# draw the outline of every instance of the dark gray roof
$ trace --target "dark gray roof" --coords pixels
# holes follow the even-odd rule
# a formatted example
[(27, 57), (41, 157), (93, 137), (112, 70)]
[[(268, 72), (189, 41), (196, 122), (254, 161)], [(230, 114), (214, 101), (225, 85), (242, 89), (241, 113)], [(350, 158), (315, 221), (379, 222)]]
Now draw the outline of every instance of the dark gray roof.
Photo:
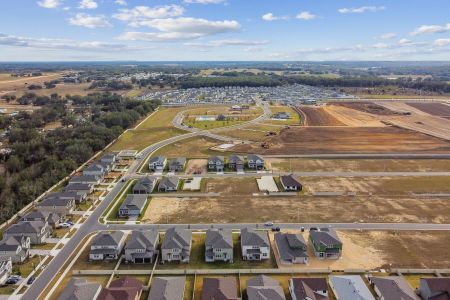
[(334, 230), (326, 228), (327, 229), (323, 229), (310, 231), (310, 238), (314, 241), (312, 242), (316, 244), (331, 245), (335, 245), (342, 244), (341, 240), (339, 238)]
[(223, 277), (219, 278), (203, 278), (202, 295), (202, 300), (235, 300), (239, 299), (237, 289), (237, 283), (236, 278), (232, 277)]
[(93, 175), (76, 175), (78, 176), (73, 176), (69, 181), (69, 183), (80, 182), (87, 182), (96, 183), (100, 180), (99, 179), (97, 176)]
[(14, 224), (5, 231), (5, 233), (13, 235), (17, 234), (28, 233), (40, 233), (42, 229), (42, 228), (46, 226), (46, 223), (42, 221), (19, 221), (18, 223)]
[(249, 300), (285, 300), (284, 292), (278, 281), (275, 280), (270, 277), (263, 275), (258, 276), (254, 277), (247, 280), (247, 294)]
[(147, 193), (151, 193), (153, 191), (154, 185), (156, 182), (156, 178), (152, 177), (146, 177), (139, 179), (139, 180), (133, 188), (134, 191), (141, 191), (143, 190), (147, 192)]
[(64, 198), (49, 196), (51, 197), (46, 198), (37, 204), (37, 207), (41, 207), (46, 206), (44, 207), (51, 206), (59, 206), (64, 207), (71, 203), (71, 202), (75, 201), (75, 197), (68, 198)]
[(269, 241), (267, 233), (264, 231), (256, 231), (252, 229), (246, 228), (245, 228), (241, 230), (241, 242), (242, 246), (247, 246), (249, 245), (263, 247), (269, 247), (270, 244)]
[(260, 286), (258, 287), (265, 286), (279, 286), (279, 282), (276, 280), (268, 276), (264, 275), (258, 275), (247, 280), (247, 286), (251, 286), (255, 287)]
[(213, 157), (209, 157), (208, 162), (209, 163), (215, 163), (219, 162), (223, 164), (224, 162), (224, 156), (211, 156)]
[(19, 236), (12, 236), (10, 237), (9, 237), (0, 241), (0, 251), (16, 251), (18, 247), (22, 245), (25, 239), (29, 239), (29, 237)]
[(329, 298), (321, 294), (324, 291), (328, 291), (328, 286), (326, 278), (292, 278), (292, 284), (293, 292), (296, 296), (297, 299), (323, 300), (327, 300)]
[(115, 231), (111, 233), (102, 232), (97, 234), (94, 238), (91, 245), (102, 246), (115, 245), (113, 246), (119, 245), (120, 242), (124, 235), (124, 233), (120, 231)]
[(64, 191), (81, 191), (90, 190), (92, 186), (92, 184), (84, 183), (69, 183), (65, 188), (64, 186)]
[(205, 245), (208, 247), (225, 249), (226, 248), (233, 248), (232, 230), (224, 230), (210, 229), (206, 231), (206, 236)]
[(181, 248), (189, 246), (191, 242), (192, 236), (192, 232), (189, 230), (180, 229), (173, 227), (168, 229), (165, 233), (163, 242), (161, 248), (164, 249)]
[(384, 300), (419, 300), (419, 298), (411, 287), (403, 277), (399, 276), (388, 276), (386, 277), (371, 277), (370, 280), (376, 287), (380, 294)]
[(155, 277), (152, 282), (148, 300), (183, 300), (184, 295), (185, 283), (185, 277)]
[(296, 234), (282, 233), (279, 232), (274, 235), (276, 245), (281, 259), (286, 261), (290, 261), (296, 258), (308, 257), (306, 250), (306, 243), (304, 239), (300, 234)]
[(170, 162), (170, 166), (183, 166), (186, 162), (186, 158), (182, 157), (177, 157), (179, 158), (172, 159)]
[(95, 164), (92, 164), (85, 168), (84, 171), (89, 171), (100, 172), (104, 172), (104, 168), (101, 164), (97, 163), (93, 163)]
[(285, 175), (280, 177), (280, 180), (283, 186), (295, 186), (302, 187), (302, 184), (292, 175)]
[(132, 231), (130, 240), (126, 243), (125, 249), (155, 249), (157, 245), (156, 245), (159, 239), (159, 234), (157, 230), (147, 230), (145, 231)]
[(116, 155), (114, 154), (107, 154), (103, 155), (100, 159), (100, 161), (104, 162), (115, 161), (116, 157)]
[(159, 187), (172, 188), (177, 188), (179, 183), (179, 178), (175, 176), (172, 176), (168, 177), (163, 177), (160, 182), (159, 185)]
[(120, 207), (120, 209), (140, 210), (142, 210), (146, 203), (147, 199), (147, 195), (133, 194), (129, 194), (125, 199)]
[(239, 155), (230, 155), (228, 161), (230, 163), (243, 163), (244, 161), (244, 157)]
[(155, 163), (159, 164), (163, 164), (166, 159), (166, 157), (164, 156), (158, 156), (150, 158), (149, 163), (149, 164), (153, 164)]
[(261, 155), (251, 154), (247, 156), (247, 160), (250, 161), (257, 162), (255, 161), (260, 160), (262, 162), (264, 162), (264, 160), (262, 156)]
[(67, 285), (61, 294), (58, 298), (58, 300), (91, 300), (96, 298), (100, 291), (102, 287), (99, 283), (89, 283), (86, 279), (80, 278), (72, 278)]

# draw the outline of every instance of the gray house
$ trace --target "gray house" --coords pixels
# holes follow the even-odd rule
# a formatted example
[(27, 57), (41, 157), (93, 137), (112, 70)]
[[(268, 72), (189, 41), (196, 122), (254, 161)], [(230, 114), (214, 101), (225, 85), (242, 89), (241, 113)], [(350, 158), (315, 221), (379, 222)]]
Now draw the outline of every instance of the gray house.
[(263, 170), (265, 165), (265, 162), (262, 156), (253, 154), (252, 155), (248, 155), (247, 160), (247, 164), (249, 169), (259, 170)]
[(236, 278), (230, 277), (221, 277), (219, 278), (203, 278), (202, 293), (201, 300), (235, 300), (242, 299), (238, 295), (238, 291), (237, 282)]
[(445, 300), (450, 299), (450, 277), (441, 277), (439, 278), (421, 278), (420, 281), (419, 291), (420, 295), (423, 300)]
[(224, 156), (213, 156), (208, 159), (208, 170), (213, 171), (219, 172), (223, 172), (225, 163), (224, 162)]
[(280, 181), (285, 191), (301, 191), (302, 189), (302, 184), (291, 174), (291, 175), (280, 176)]
[(274, 235), (275, 243), (277, 249), (279, 254), (281, 263), (284, 264), (308, 264), (307, 246), (305, 241), (302, 235), (298, 234), (283, 233), (279, 232)]
[(184, 300), (185, 281), (185, 277), (157, 277), (152, 280), (151, 289), (149, 295), (148, 300)]
[(117, 157), (116, 154), (106, 154), (102, 156), (99, 161), (102, 165), (109, 165), (109, 170), (112, 170), (115, 166), (117, 161)]
[(59, 224), (63, 221), (63, 217), (59, 214), (46, 211), (31, 211), (21, 218), (21, 221), (40, 221), (47, 222), (53, 229), (59, 227)]
[(311, 230), (310, 233), (309, 238), (313, 247), (314, 252), (316, 257), (323, 259), (337, 259), (341, 256), (342, 252), (342, 248), (343, 246), (341, 241), (334, 230), (330, 228), (321, 228), (317, 230)]
[(132, 231), (130, 240), (126, 244), (124, 248), (125, 250), (125, 258), (127, 262), (138, 263), (153, 263), (154, 258), (157, 253), (156, 249), (159, 242), (159, 232), (156, 230), (148, 230), (144, 231)]
[(132, 194), (128, 195), (127, 195), (125, 199), (119, 208), (118, 215), (118, 217), (120, 217), (139, 216), (144, 208), (147, 202), (148, 197), (147, 195)]
[(279, 282), (267, 276), (263, 275), (258, 276), (254, 277), (247, 280), (247, 292), (248, 300), (262, 300), (266, 299), (275, 300), (286, 300), (285, 295), (283, 289), (280, 285)]
[(241, 229), (241, 244), (242, 256), (243, 260), (261, 260), (270, 258), (270, 245), (267, 233), (264, 231), (257, 231), (247, 228)]
[(89, 260), (113, 260), (118, 259), (122, 250), (125, 240), (125, 236), (123, 232), (119, 231), (114, 231), (116, 232), (110, 233), (102, 232), (97, 234), (94, 238), (92, 242), (90, 247)]
[(244, 158), (243, 156), (235, 155), (230, 155), (228, 159), (228, 167), (233, 170), (240, 171), (242, 171), (244, 168), (244, 162), (245, 164)]
[(163, 177), (160, 182), (158, 186), (158, 191), (161, 192), (174, 192), (178, 190), (178, 188), (180, 181), (178, 177), (174, 176), (169, 176), (171, 177)]
[(38, 206), (36, 206), (38, 210), (45, 211), (58, 214), (64, 216), (71, 214), (74, 211), (75, 207), (75, 198), (48, 197), (43, 200), (36, 205)]
[(333, 291), (335, 295), (337, 300), (375, 300), (375, 299), (363, 280), (360, 275), (341, 275), (339, 276), (330, 276), (329, 279), (330, 286)]
[(169, 171), (172, 172), (178, 172), (183, 171), (184, 168), (186, 164), (186, 158), (182, 157), (177, 157), (179, 158), (172, 159), (169, 164)]
[(30, 242), (30, 238), (23, 236), (11, 236), (0, 241), (0, 259), (10, 258), (13, 263), (20, 263), (24, 261), (29, 256)]
[(87, 198), (87, 196), (93, 192), (94, 190), (94, 186), (93, 184), (79, 183), (71, 183), (62, 189), (66, 192), (74, 192), (78, 194), (83, 200)]
[(87, 196), (87, 194), (84, 194), (78, 193), (75, 191), (65, 191), (61, 192), (56, 192), (50, 193), (45, 197), (48, 198), (53, 198), (70, 199), (74, 199), (75, 201), (75, 203), (80, 203), (84, 202), (84, 201)]
[(133, 190), (133, 194), (151, 194), (153, 191), (156, 185), (157, 179), (154, 177), (146, 177), (139, 179), (139, 181), (134, 185)]
[(88, 166), (88, 167), (83, 170), (83, 175), (88, 176), (96, 176), (102, 178), (104, 178), (103, 177), (107, 171), (102, 165), (98, 163), (95, 163)]
[(398, 299), (405, 300), (417, 300), (421, 299), (415, 294), (415, 292), (403, 276), (388, 276), (384, 277), (369, 277), (368, 279), (377, 295), (378, 299), (389, 300), (394, 300)]
[(187, 263), (189, 262), (192, 239), (192, 232), (189, 230), (185, 230), (172, 227), (166, 231), (164, 236), (164, 240), (161, 247), (161, 257), (162, 263), (166, 262), (177, 261)]
[(102, 289), (102, 287), (99, 283), (89, 282), (85, 279), (81, 278), (72, 278), (64, 289), (60, 296), (59, 295), (58, 300), (92, 300), (97, 299)]
[(69, 180), (69, 184), (74, 183), (82, 183), (95, 185), (100, 183), (102, 179), (102, 178), (97, 176), (91, 175), (76, 175), (78, 176), (74, 176)]
[(22, 236), (30, 238), (30, 244), (40, 244), (45, 243), (46, 238), (50, 237), (52, 230), (47, 222), (39, 221), (19, 221), (18, 223), (14, 224), (5, 230), (3, 237), (5, 239), (12, 237), (17, 237), (21, 238)]
[(167, 163), (167, 158), (163, 156), (158, 156), (150, 158), (149, 165), (150, 172), (151, 171), (155, 172), (158, 171), (163, 171)]
[(214, 229), (210, 229), (206, 231), (205, 250), (205, 262), (213, 262), (220, 261), (233, 263), (233, 244), (232, 231), (220, 229), (221, 230)]

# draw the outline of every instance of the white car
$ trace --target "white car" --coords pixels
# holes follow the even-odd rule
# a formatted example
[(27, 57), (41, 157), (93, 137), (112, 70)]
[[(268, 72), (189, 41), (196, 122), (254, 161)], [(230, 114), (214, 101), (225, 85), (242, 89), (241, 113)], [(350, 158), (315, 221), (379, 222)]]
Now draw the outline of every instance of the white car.
[(65, 222), (58, 225), (60, 226), (58, 227), (63, 228), (70, 228), (71, 226), (71, 224)]
[(273, 222), (269, 221), (267, 222), (266, 223), (265, 221), (264, 226), (269, 226), (267, 227), (272, 226), (275, 224)]

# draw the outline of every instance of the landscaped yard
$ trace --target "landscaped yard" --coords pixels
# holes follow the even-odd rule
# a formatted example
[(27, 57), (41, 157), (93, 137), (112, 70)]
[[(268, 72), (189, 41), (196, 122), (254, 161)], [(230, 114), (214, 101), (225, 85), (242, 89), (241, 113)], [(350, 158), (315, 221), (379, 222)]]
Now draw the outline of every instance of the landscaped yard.
[(300, 125), (300, 117), (298, 113), (292, 108), (287, 106), (271, 106), (270, 108), (272, 112), (272, 115), (274, 115), (281, 112), (285, 112), (289, 114), (292, 118), (285, 120), (281, 120), (271, 119), (264, 121), (264, 123), (282, 125)]

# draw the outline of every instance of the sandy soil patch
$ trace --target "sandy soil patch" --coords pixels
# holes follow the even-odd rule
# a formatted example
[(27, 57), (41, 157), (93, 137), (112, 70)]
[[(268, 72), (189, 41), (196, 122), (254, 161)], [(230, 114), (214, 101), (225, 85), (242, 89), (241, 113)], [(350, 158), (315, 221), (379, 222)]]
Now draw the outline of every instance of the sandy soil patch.
[(336, 118), (330, 114), (326, 111), (325, 106), (318, 107), (306, 106), (302, 106), (298, 108), (298, 109), (302, 116), (304, 120), (302, 125), (309, 126), (344, 126), (345, 124), (341, 122)]
[(333, 105), (328, 105), (324, 107), (324, 110), (335, 118), (340, 122), (348, 126), (359, 127), (381, 127), (386, 126), (381, 121), (371, 114), (353, 109), (341, 106)]
[(213, 193), (220, 193), (224, 195), (250, 195), (254, 193), (258, 193), (259, 192), (257, 184), (255, 178), (246, 178), (211, 178), (207, 179), (206, 186), (206, 191)]
[(188, 161), (186, 169), (186, 174), (192, 175), (193, 174), (206, 174), (207, 172), (207, 160), (205, 159), (192, 159)]

